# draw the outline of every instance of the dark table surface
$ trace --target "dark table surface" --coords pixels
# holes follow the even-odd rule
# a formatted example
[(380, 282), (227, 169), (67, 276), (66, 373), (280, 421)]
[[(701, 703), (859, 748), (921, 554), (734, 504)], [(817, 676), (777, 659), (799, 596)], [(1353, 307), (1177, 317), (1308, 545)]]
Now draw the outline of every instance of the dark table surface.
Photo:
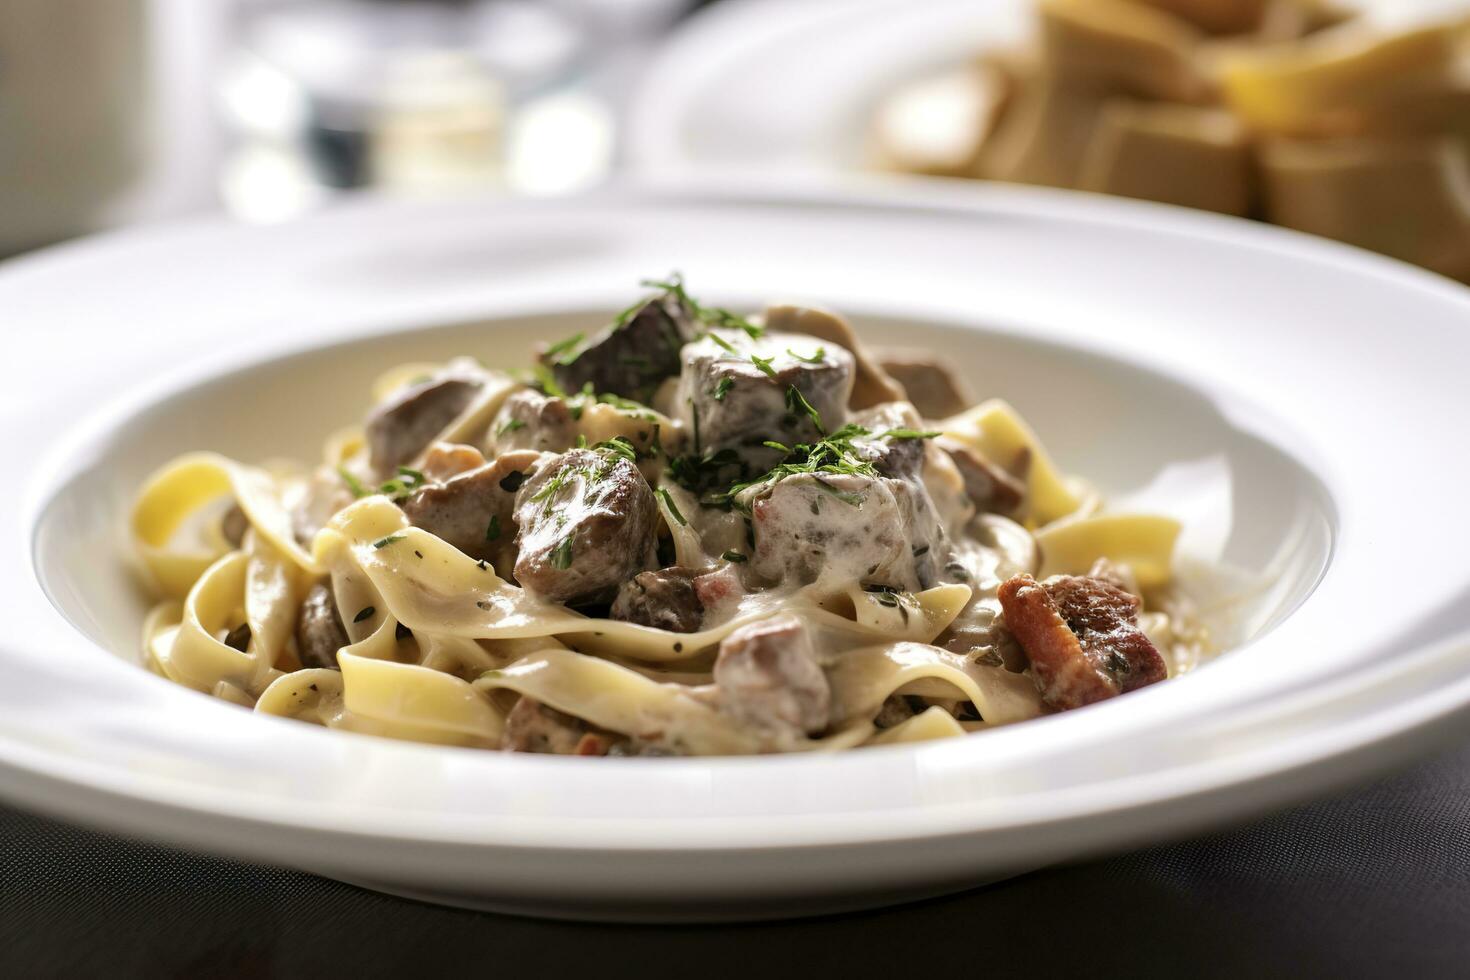
[(253, 866), (111, 837), (17, 811), (0, 809), (0, 977), (257, 977), (584, 976), (588, 977), (947, 976), (1470, 977), (1470, 749), (1469, 744), (1374, 784), (1224, 833), (1032, 874), (957, 896), (875, 912), (812, 920), (735, 926), (638, 927), (547, 922), (437, 907), (389, 897), (295, 871)]

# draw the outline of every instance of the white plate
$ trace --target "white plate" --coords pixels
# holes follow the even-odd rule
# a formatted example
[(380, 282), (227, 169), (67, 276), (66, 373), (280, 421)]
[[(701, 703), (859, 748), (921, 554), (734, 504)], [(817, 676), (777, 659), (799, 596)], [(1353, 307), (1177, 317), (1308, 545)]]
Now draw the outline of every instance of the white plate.
[[(865, 135), (872, 109), (898, 84), (971, 59), (978, 52), (1012, 45), (1031, 36), (1031, 0), (724, 0), (685, 22), (646, 71), (630, 107), (626, 148), (632, 163), (650, 173), (816, 174), (863, 169), (866, 154)], [(1344, 0), (1382, 23), (1401, 23), (1468, 9), (1467, 0)]]
[[(0, 442), (18, 465), (0, 539), (0, 791), (19, 803), (107, 827), (442, 900), (563, 916), (699, 918), (814, 913), (949, 889), (1097, 849), (1154, 840), (1300, 798), (1435, 745), (1463, 722), (1470, 696), (1465, 643), (1448, 639), (1470, 628), (1463, 422), (1470, 417), (1470, 292), (1424, 272), (1289, 232), (1158, 207), (1044, 191), (988, 188), (964, 193), (783, 195), (616, 191), (570, 201), (353, 206), (288, 226), (252, 229), (208, 222), (106, 238), (41, 254), (0, 268), (8, 380), (0, 392)], [(1036, 425), (1067, 469), (1093, 476), (1112, 496), (1152, 495), (1181, 510), (1229, 562), (1278, 574), (1260, 637), (1197, 672), (1109, 703), (965, 739), (820, 757), (590, 761), (398, 744), (255, 715), (162, 681), (132, 663), (145, 601), (128, 574), (122, 516), (139, 478), (178, 451), (207, 446), (242, 456), (317, 453), (321, 437), (363, 409), (366, 379), (394, 360), (463, 351), (516, 362), (532, 338), (620, 309), (639, 278), (682, 268), (696, 292), (732, 306), (803, 295), (851, 312), (866, 333), (939, 346), (983, 393), (1009, 396)]]

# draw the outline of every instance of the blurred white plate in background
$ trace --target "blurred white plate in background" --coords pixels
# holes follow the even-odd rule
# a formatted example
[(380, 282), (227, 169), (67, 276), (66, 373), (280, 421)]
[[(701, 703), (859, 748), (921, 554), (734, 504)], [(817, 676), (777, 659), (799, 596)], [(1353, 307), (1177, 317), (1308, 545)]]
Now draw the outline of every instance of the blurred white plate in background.
[[(960, 63), (985, 50), (1011, 45), (1030, 36), (1033, 0), (722, 0), (689, 19), (665, 44), (645, 76), (630, 107), (625, 144), (632, 166), (652, 174), (816, 174), (862, 169), (869, 116), (880, 99), (900, 83)], [(1343, 0), (1388, 24), (1470, 9), (1468, 0)]]

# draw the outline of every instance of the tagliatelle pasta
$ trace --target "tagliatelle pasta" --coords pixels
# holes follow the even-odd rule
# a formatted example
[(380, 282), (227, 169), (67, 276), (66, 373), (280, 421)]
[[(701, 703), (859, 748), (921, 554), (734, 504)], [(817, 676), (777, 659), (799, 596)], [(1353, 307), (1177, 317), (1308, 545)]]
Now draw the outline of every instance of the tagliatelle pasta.
[[(1065, 477), (1012, 407), (992, 400), (943, 421), (927, 421), (909, 400), (850, 408), (856, 363), (866, 365), (869, 392), (903, 391), (834, 314), (814, 310), (791, 322), (821, 323), (822, 338), (792, 333), (697, 303), (674, 279), (600, 330), (546, 346), (535, 379), (523, 382), (469, 360), (401, 366), (384, 374), (364, 428), (331, 433), (318, 468), (249, 465), (203, 451), (170, 462), (143, 486), (131, 517), (139, 557), (161, 599), (144, 627), (147, 664), (172, 681), (275, 715), (343, 730), (443, 745), (589, 755), (701, 755), (830, 750), (946, 738), (1108, 698), (1167, 676), (1173, 652), (1148, 638), (1188, 635), (1196, 655), (1200, 637), (1141, 601), (1167, 590), (1177, 525), (1168, 518), (1094, 513), (1096, 501)], [(955, 391), (956, 381), (910, 359), (903, 366), (913, 401), (924, 405), (924, 369)]]

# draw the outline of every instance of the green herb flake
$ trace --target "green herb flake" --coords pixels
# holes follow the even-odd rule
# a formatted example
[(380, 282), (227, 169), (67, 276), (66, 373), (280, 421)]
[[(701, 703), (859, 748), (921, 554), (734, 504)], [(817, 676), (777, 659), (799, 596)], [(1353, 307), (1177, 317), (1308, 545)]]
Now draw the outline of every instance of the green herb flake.
[(811, 364), (824, 363), (826, 353), (824, 347), (819, 346), (813, 354), (809, 356), (804, 356), (787, 347), (786, 353), (795, 359), (804, 363)]
[(727, 352), (733, 354), (739, 354), (737, 348), (716, 333), (711, 332), (705, 335), (716, 344)]
[(387, 546), (403, 539), (405, 535), (397, 534), (395, 535), (390, 535), (373, 542), (372, 547), (376, 550), (380, 550)]
[(592, 446), (593, 450), (613, 455), (636, 463), (638, 457), (637, 450), (627, 438), (622, 436), (616, 436), (611, 439), (600, 442)]
[(746, 555), (738, 551), (731, 549), (722, 553), (721, 558), (727, 562), (736, 563), (745, 563), (748, 559)]
[(579, 332), (548, 347), (545, 352), (545, 357), (553, 363), (562, 366), (574, 363), (583, 351), (579, 347), (586, 337), (583, 333)]
[(497, 429), (497, 437), (502, 438), (510, 433), (527, 427), (527, 423), (523, 420), (519, 419), (509, 419)]
[(786, 402), (787, 410), (791, 415), (806, 414), (812, 421), (819, 433), (826, 433), (820, 413), (815, 409), (797, 387), (793, 385), (788, 387), (786, 395)]
[(751, 362), (766, 375), (770, 378), (774, 380), (778, 377), (777, 373), (772, 366), (773, 357), (769, 358), (763, 358), (753, 354), (750, 357)]
[(667, 488), (663, 487), (659, 487), (655, 492), (671, 515), (680, 526), (687, 526), (688, 522), (679, 510)]
[(496, 514), (490, 517), (485, 534), (484, 540), (488, 542), (498, 540), (501, 534), (500, 517)]
[(712, 398), (716, 401), (723, 401), (726, 395), (733, 386), (734, 383), (732, 378), (728, 376), (722, 376), (719, 381), (711, 393)]
[(343, 466), (337, 466), (337, 473), (354, 497), (358, 499), (370, 495), (371, 491), (355, 476)]
[(936, 430), (917, 430), (910, 428), (901, 427), (888, 430), (881, 434), (883, 438), (904, 440), (911, 439), (931, 439), (943, 434)]
[(551, 562), (555, 568), (563, 570), (570, 568), (573, 562), (573, 556), (572, 549), (573, 545), (572, 536), (568, 535), (560, 541), (551, 553)]

